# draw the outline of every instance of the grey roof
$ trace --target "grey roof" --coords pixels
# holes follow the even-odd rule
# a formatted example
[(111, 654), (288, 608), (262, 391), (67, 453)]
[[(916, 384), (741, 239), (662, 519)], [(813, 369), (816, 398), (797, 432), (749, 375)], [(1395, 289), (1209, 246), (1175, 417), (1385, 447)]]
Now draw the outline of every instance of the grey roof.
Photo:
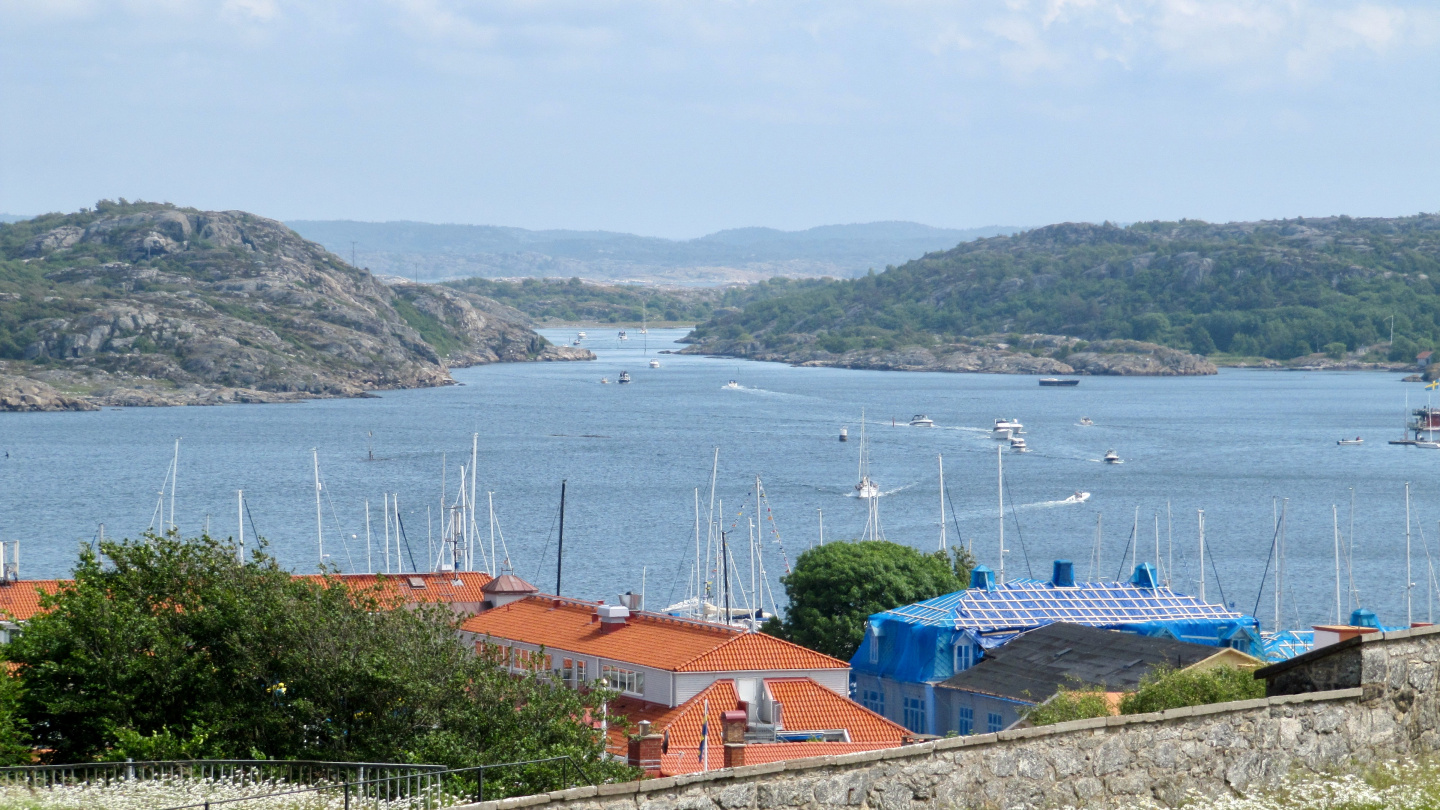
[(1002, 646), (987, 651), (979, 663), (941, 683), (936, 687), (976, 692), (1031, 703), (1041, 703), (1060, 689), (1079, 684), (1104, 686), (1107, 691), (1122, 691), (1135, 688), (1142, 677), (1158, 664), (1183, 669), (1216, 654), (1220, 648), (1066, 623), (1053, 623), (1022, 634)]

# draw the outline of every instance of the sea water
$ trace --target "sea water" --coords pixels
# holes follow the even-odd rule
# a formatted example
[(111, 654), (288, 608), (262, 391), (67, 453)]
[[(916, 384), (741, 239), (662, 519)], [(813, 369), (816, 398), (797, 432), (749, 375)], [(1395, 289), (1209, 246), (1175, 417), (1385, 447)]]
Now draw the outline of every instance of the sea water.
[[(498, 562), (548, 592), (556, 587), (561, 483), (567, 484), (561, 590), (567, 595), (611, 601), (622, 591), (642, 592), (652, 609), (685, 598), (695, 561), (695, 503), (699, 494), (702, 546), (711, 513), (711, 467), (718, 447), (714, 520), (724, 528), (734, 564), (732, 589), (752, 592), (750, 521), (756, 517), (756, 476), (766, 493), (755, 532), (769, 587), (783, 607), (782, 577), (799, 554), (823, 538), (830, 543), (860, 536), (868, 508), (854, 493), (864, 413), (884, 537), (928, 552), (938, 549), (941, 534), (937, 455), (945, 457), (947, 543), (969, 546), (979, 561), (999, 570), (997, 444), (1004, 461), (1005, 577), (1048, 577), (1055, 558), (1074, 559), (1077, 577), (1127, 578), (1136, 560), (1156, 562), (1157, 526), (1161, 574), (1179, 591), (1199, 592), (1198, 510), (1205, 510), (1205, 595), (1274, 624), (1275, 514), (1287, 513), (1281, 617), (1289, 628), (1336, 620), (1334, 505), (1341, 545), (1341, 613), (1363, 604), (1391, 625), (1407, 620), (1405, 483), (1411, 483), (1409, 616), (1430, 620), (1440, 533), (1440, 452), (1385, 444), (1401, 434), (1403, 403), (1424, 404), (1426, 392), (1393, 374), (1227, 370), (1216, 376), (1169, 378), (1086, 377), (1074, 388), (1041, 387), (1029, 376), (843, 370), (666, 354), (685, 330), (655, 330), (620, 343), (612, 329), (590, 328), (594, 362), (503, 364), (454, 371), (458, 386), (379, 393), (379, 397), (274, 405), (112, 409), (83, 413), (0, 414), (0, 523), (0, 540), (21, 540), (21, 575), (30, 578), (66, 576), (79, 546), (98, 537), (132, 537), (171, 525), (170, 469), (177, 437), (181, 440), (172, 519), (182, 534), (237, 532), (237, 490), (245, 491), (247, 540), (260, 533), (283, 565), (308, 573), (324, 562), (343, 571), (429, 570), (478, 432), (477, 553), (490, 554), (493, 497)], [(1032, 452), (1018, 455), (990, 436), (999, 417), (1019, 419)], [(397, 497), (404, 538), (391, 525), (387, 563), (385, 501)], [(569, 343), (575, 330), (542, 330), (555, 343)], [(933, 429), (907, 426), (916, 413), (935, 420)], [(315, 455), (322, 483), (317, 537)], [(1092, 493), (1084, 503), (1064, 503), (1076, 491)], [(1337, 446), (1336, 439), (1357, 436), (1363, 446)], [(1124, 464), (1100, 461), (1113, 448)], [(634, 382), (614, 384), (624, 370)]]

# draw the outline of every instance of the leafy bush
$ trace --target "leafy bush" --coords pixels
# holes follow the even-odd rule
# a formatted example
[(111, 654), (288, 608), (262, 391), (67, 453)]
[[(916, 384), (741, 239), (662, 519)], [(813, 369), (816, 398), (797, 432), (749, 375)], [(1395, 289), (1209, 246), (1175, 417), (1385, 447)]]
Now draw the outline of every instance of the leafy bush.
[(1099, 686), (1078, 686), (1072, 689), (1062, 689), (1050, 699), (1025, 711), (1024, 716), (1034, 725), (1038, 726), (1113, 715), (1114, 711), (1103, 687)]
[(1259, 698), (1266, 696), (1264, 682), (1255, 678), (1253, 670), (1224, 666), (1219, 666), (1201, 670), (1178, 670), (1167, 668), (1154, 668), (1143, 677), (1137, 690), (1124, 696), (1121, 702), (1121, 714), (1135, 714), (1162, 711), (1168, 709)]

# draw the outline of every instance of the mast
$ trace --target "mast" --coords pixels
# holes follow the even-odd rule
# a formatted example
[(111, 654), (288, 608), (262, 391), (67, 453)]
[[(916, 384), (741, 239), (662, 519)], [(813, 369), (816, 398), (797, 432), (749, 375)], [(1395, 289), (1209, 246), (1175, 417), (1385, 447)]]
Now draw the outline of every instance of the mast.
[(998, 498), (998, 509), (999, 567), (998, 584), (1003, 584), (1005, 580), (1005, 556), (1003, 503), (1004, 499), (1003, 484), (1003, 455), (999, 446), (997, 446), (997, 460), (998, 482), (997, 486)]
[(493, 491), (487, 491), (490, 531), (490, 560), (495, 576), (499, 576), (499, 567), (495, 544), (495, 519), (493, 505)]
[(1335, 597), (1335, 613), (1337, 626), (1341, 621), (1341, 582), (1340, 559), (1340, 544), (1338, 526), (1338, 507), (1332, 503), (1332, 521), (1334, 540)]
[(819, 545), (824, 546), (823, 520), (823, 509), (817, 509), (817, 512), (819, 524)]
[(237, 491), (237, 504), (238, 544), (238, 560), (242, 565), (244, 562), (243, 498), (243, 489)]
[(312, 447), (312, 455), (314, 463), (314, 484), (316, 508), (317, 547), (320, 565), (324, 566), (323, 536), (321, 510), (321, 484), (318, 475), (318, 450)]
[(695, 571), (694, 590), (693, 594), (696, 599), (696, 606), (698, 611), (702, 597), (702, 562), (699, 531), (700, 523), (700, 516), (698, 498), (698, 486), (694, 490), (694, 511), (695, 517), (694, 526), (695, 552)]
[(171, 479), (170, 506), (170, 531), (176, 531), (175, 514), (175, 496), (176, 484), (178, 480), (178, 454), (180, 442), (180, 438), (178, 436), (175, 441), (174, 455), (172, 463), (173, 473)]
[(1160, 540), (1158, 532), (1158, 510), (1154, 514), (1154, 527), (1155, 549), (1155, 562), (1157, 569), (1157, 574), (1162, 562)]
[(1406, 591), (1407, 627), (1413, 626), (1412, 592), (1413, 588), (1411, 564), (1411, 530), (1410, 507), (1410, 483), (1406, 481), (1405, 488), (1406, 516)]
[(566, 490), (566, 481), (562, 479), (559, 520), (559, 540), (557, 554), (556, 593), (557, 597), (561, 595), (561, 577), (563, 566), (563, 543), (564, 521)]
[(1197, 510), (1198, 516), (1200, 576), (1199, 581), (1199, 595), (1201, 602), (1205, 602), (1204, 550), (1205, 552), (1204, 537), (1204, 509)]
[(1167, 498), (1167, 547), (1168, 555), (1166, 576), (1164, 580), (1167, 587), (1171, 585), (1171, 578), (1173, 575), (1173, 526), (1171, 506), (1171, 501)]
[(727, 533), (722, 529), (720, 533), (721, 541), (721, 560), (724, 583), (724, 623), (729, 624), (732, 617), (731, 608), (731, 592), (729, 579), (730, 577), (728, 561), (728, 544)]
[(391, 548), (390, 537), (389, 493), (382, 493), (384, 498), (383, 515), (383, 520), (385, 528), (385, 570), (386, 574), (392, 574), (390, 548)]
[[(474, 549), (476, 523), (475, 518), (476, 483), (478, 479), (478, 431), (472, 434), (472, 462), (470, 466), (470, 479), (469, 518), (471, 529), (468, 536), (470, 541), (466, 544), (467, 556), (473, 555)], [(489, 562), (493, 575), (498, 575), (498, 565), (494, 558), (494, 549), (492, 544), (492, 553)]]
[(944, 552), (947, 548), (946, 529), (945, 496), (943, 464), (943, 454), (937, 454), (937, 460), (939, 471), (939, 488), (940, 510), (939, 514), (940, 518), (939, 522), (940, 528), (939, 549)]
[(364, 504), (365, 515), (366, 547), (367, 574), (373, 574), (373, 565), (371, 551), (371, 540), (370, 509), (368, 499), (365, 499)]

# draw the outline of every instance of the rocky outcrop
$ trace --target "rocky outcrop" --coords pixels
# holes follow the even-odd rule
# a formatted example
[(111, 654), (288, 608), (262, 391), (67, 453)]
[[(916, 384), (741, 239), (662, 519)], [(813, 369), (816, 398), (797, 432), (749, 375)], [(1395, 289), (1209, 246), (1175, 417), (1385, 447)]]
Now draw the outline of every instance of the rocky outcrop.
[(1054, 375), (1181, 376), (1217, 374), (1216, 366), (1201, 356), (1139, 341), (1101, 341), (1087, 345), (1084, 351), (1072, 352), (1068, 349), (1081, 343), (1076, 339), (1059, 336), (1027, 335), (1025, 350), (997, 341), (884, 350), (857, 350), (839, 354), (829, 353), (811, 344), (783, 351), (769, 350), (755, 342), (703, 339), (681, 351), (685, 354), (732, 356), (810, 366), (838, 367), (858, 369)]
[(98, 409), (97, 405), (85, 399), (64, 394), (44, 382), (0, 373), (0, 411), (22, 412), (31, 411), (81, 411)]
[[(373, 390), (452, 384), (448, 368), (482, 363), (594, 358), (589, 352), (557, 351), (529, 327), (523, 315), (488, 299), (424, 285), (391, 286), (302, 239), (280, 223), (242, 212), (203, 212), (151, 204), (111, 205), (100, 210), (0, 226), (29, 235), (10, 257), (42, 271), (47, 287), (42, 292), (0, 276), (0, 340), (0, 347), (13, 357), (7, 372), (75, 393), (71, 399), (92, 404), (149, 405), (292, 401), (309, 397), (362, 396)], [(60, 402), (38, 388), (29, 395), (39, 401)]]

